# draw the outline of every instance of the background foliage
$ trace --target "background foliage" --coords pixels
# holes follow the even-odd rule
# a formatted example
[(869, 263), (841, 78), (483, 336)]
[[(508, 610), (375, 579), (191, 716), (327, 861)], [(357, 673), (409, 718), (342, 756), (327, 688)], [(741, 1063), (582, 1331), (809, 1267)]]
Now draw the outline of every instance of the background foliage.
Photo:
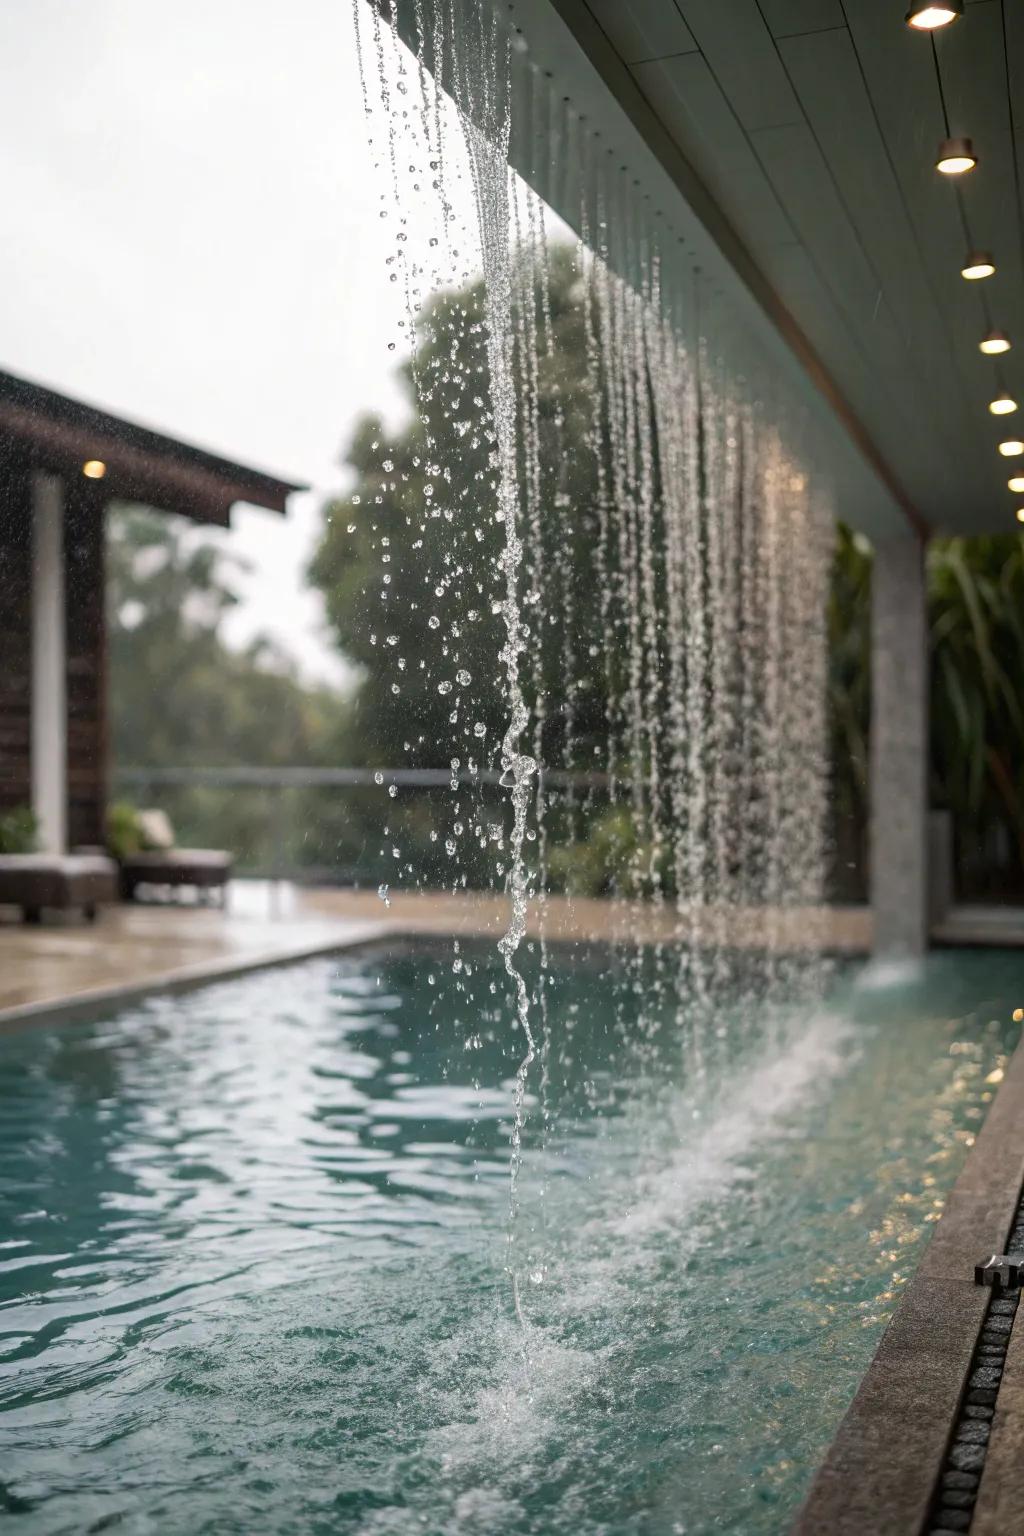
[[(958, 884), (962, 896), (1024, 896), (1024, 707), (1020, 691), (1024, 673), (1024, 539), (1015, 533), (995, 536), (936, 539), (929, 543), (926, 568), (931, 666), (930, 796), (932, 807), (953, 813)], [(870, 594), (872, 555), (868, 543), (840, 527), (830, 597), (830, 698), (836, 826), (836, 884), (840, 894), (864, 895), (868, 804), (867, 765), (870, 713)]]

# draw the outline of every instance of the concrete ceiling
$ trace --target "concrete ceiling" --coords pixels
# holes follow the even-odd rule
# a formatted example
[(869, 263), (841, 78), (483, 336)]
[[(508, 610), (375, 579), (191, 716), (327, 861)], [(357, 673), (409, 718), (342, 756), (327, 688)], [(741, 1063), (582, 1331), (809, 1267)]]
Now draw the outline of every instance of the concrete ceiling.
[[(1024, 462), (999, 456), (996, 442), (1024, 429), (1024, 410), (1002, 419), (989, 415), (987, 401), (1005, 388), (1024, 403), (1024, 3), (1020, 0), (968, 0), (963, 18), (933, 38), (904, 27), (905, 0), (544, 0), (573, 39), (585, 67), (542, 20), (538, 4), (513, 3), (535, 56), (554, 42), (570, 86), (593, 108), (601, 90), (610, 121), (628, 120), (699, 220), (718, 253), (784, 337), (884, 487), (888, 512), (843, 510), (877, 534), (895, 504), (936, 531), (978, 532), (1012, 529), (1015, 501), (1005, 482)], [(980, 165), (956, 182), (933, 170), (947, 118), (951, 135), (971, 135)], [(968, 247), (992, 251), (998, 273), (982, 283), (966, 283), (959, 274)], [(1007, 331), (1018, 347), (1001, 360), (983, 357), (977, 343), (992, 325)]]

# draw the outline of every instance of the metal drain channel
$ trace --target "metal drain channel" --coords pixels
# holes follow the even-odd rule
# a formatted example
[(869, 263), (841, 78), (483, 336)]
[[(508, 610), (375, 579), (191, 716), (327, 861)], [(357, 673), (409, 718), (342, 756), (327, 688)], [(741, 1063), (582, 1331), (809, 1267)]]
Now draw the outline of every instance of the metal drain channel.
[[(972, 1529), (1009, 1342), (1021, 1296), (1019, 1261), (1000, 1265), (995, 1255), (988, 1265), (1013, 1282), (1006, 1287), (997, 1280), (973, 1354), (964, 1397), (959, 1408), (926, 1527), (926, 1536), (961, 1536)], [(1014, 1223), (1007, 1247), (1012, 1256), (1024, 1255), (1024, 1197), (1015, 1214)], [(976, 1267), (976, 1279), (985, 1284), (985, 1265)]]

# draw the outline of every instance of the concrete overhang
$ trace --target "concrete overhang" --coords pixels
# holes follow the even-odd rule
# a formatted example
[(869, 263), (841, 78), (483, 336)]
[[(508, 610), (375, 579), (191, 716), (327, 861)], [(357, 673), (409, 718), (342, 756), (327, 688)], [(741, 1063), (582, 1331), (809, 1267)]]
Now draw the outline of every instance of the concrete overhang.
[[(512, 163), (577, 233), (594, 156), (580, 148), (594, 132), (621, 176), (636, 186), (669, 236), (663, 245), (729, 297), (743, 333), (810, 408), (836, 488), (839, 515), (876, 539), (917, 530), (975, 533), (1011, 530), (1015, 503), (1006, 483), (1015, 465), (996, 451), (1009, 420), (989, 415), (988, 401), (1004, 389), (1024, 399), (1016, 351), (999, 361), (981, 355), (978, 342), (994, 326), (1024, 344), (1024, 243), (1021, 218), (1024, 129), (1014, 120), (1013, 95), (1024, 101), (1024, 8), (990, 0), (968, 0), (965, 17), (934, 40), (905, 27), (901, 0), (507, 0), (500, 8), (514, 37)], [(954, 185), (934, 169), (936, 147), (948, 133), (972, 136), (980, 165)], [(960, 273), (968, 247), (993, 251), (998, 272), (984, 283), (966, 283)], [(399, 30), (415, 45), (415, 3), (401, 0)]]

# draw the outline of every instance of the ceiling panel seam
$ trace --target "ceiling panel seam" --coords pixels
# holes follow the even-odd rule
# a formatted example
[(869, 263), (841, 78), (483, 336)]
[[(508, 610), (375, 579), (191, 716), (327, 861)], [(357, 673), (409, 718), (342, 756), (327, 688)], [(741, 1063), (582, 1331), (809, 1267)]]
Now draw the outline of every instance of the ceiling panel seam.
[(668, 54), (654, 56), (647, 58), (629, 61), (627, 67), (632, 69), (639, 65), (666, 62), (674, 59), (692, 56), (700, 50), (696, 48), (681, 50)]
[(830, 32), (847, 30), (845, 23), (818, 28), (805, 28), (790, 32), (775, 32), (768, 26), (769, 33), (775, 41), (787, 40), (791, 38), (820, 35)]

